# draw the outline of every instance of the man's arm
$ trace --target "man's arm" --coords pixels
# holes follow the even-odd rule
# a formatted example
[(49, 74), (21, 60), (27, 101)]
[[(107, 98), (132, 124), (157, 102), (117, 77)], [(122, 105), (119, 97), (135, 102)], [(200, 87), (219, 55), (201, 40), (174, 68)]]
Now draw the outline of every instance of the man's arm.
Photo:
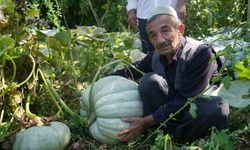
[(177, 0), (176, 13), (177, 11), (178, 16), (181, 21), (184, 21), (186, 13), (186, 8), (185, 1), (187, 0)]
[(132, 31), (135, 31), (137, 26), (137, 21), (136, 12), (138, 0), (127, 0), (127, 4), (128, 2), (126, 9), (127, 7), (128, 17), (128, 22), (129, 26)]

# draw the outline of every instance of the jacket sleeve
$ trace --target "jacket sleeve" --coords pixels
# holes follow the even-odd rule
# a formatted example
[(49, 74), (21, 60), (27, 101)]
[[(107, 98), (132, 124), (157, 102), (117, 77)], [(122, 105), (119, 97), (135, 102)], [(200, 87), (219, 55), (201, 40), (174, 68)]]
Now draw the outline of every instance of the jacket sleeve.
[(132, 9), (137, 9), (138, 0), (127, 0), (127, 6), (126, 7), (127, 11), (128, 11)]
[(154, 119), (156, 123), (161, 123), (165, 121), (169, 116), (171, 113), (175, 113), (176, 112), (183, 106), (184, 106), (188, 99), (197, 95), (206, 89), (213, 74), (217, 69), (217, 65), (216, 61), (214, 61), (210, 63), (210, 60), (213, 56), (212, 52), (212, 47), (208, 45), (204, 44), (199, 46), (193, 57), (190, 61), (186, 63), (186, 69), (183, 73), (183, 78), (180, 90), (178, 91), (174, 90), (171, 97), (169, 99), (167, 103), (159, 107), (153, 114)]

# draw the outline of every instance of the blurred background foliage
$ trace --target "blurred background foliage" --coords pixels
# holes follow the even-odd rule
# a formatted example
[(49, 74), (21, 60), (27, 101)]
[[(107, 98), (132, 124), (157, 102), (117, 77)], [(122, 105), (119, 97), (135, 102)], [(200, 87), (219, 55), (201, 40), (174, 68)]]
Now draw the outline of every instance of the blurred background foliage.
[[(126, 4), (126, 0), (26, 0), (17, 0), (12, 2), (12, 0), (0, 0), (0, 4), (4, 3), (8, 5), (0, 8), (9, 19), (32, 23), (36, 22), (37, 29), (50, 28), (54, 28), (59, 29), (63, 28), (70, 29), (75, 28), (78, 26), (90, 26), (94, 25), (98, 27), (103, 27), (109, 32), (124, 31), (128, 31)], [(232, 26), (234, 27), (241, 26), (241, 24), (247, 20), (247, 0), (212, 0), (214, 1), (206, 0), (188, 0), (186, 3), (187, 13), (185, 21), (186, 27), (186, 34), (193, 37), (201, 37), (208, 35), (222, 27)]]
[(195, 37), (204, 37), (205, 35), (209, 35), (222, 27), (239, 27), (243, 24), (242, 23), (247, 21), (247, 0), (212, 0), (214, 1), (208, 0), (188, 0), (187, 3), (186, 7), (187, 9), (187, 13), (185, 22), (186, 26), (186, 34)]

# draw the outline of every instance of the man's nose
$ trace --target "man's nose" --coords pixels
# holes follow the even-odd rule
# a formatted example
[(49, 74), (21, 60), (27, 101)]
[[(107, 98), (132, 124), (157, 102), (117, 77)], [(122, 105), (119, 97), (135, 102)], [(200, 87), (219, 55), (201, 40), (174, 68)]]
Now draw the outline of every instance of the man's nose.
[(156, 42), (159, 43), (165, 42), (165, 37), (160, 33), (158, 33), (156, 38)]

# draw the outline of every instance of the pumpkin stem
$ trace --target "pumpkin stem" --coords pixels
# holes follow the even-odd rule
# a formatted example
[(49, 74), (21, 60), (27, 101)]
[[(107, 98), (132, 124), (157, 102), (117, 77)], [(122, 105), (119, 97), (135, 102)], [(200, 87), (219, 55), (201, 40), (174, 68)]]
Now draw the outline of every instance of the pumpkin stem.
[(62, 99), (53, 87), (51, 83), (48, 79), (47, 80), (40, 69), (37, 71), (39, 71), (42, 77), (47, 89), (52, 97), (53, 102), (55, 103), (61, 112), (63, 112), (59, 104), (57, 103), (59, 102), (64, 110), (75, 120), (79, 123), (81, 124), (86, 123), (82, 120), (84, 119), (81, 117), (69, 108)]
[(30, 92), (27, 97), (25, 109), (25, 111), (28, 117), (32, 119), (34, 121), (35, 121), (38, 126), (40, 126), (44, 125), (44, 121), (43, 123), (42, 118), (31, 112), (30, 109), (29, 105), (30, 103), (30, 94), (31, 96)]
[(88, 127), (95, 121), (97, 117), (95, 112), (93, 113), (91, 113), (90, 117), (87, 122), (86, 127)]
[(19, 87), (23, 85), (27, 82), (28, 82), (28, 81), (32, 76), (35, 70), (36, 64), (34, 59), (31, 54), (30, 56), (29, 54), (30, 59), (31, 57), (32, 63), (32, 70), (29, 75), (24, 81), (17, 85), (17, 87)]
[(39, 72), (44, 82), (45, 86), (47, 90), (51, 96), (53, 102), (57, 107), (59, 109), (59, 113), (60, 112), (63, 114), (62, 108), (61, 108), (56, 99), (53, 93), (49, 87), (49, 85), (46, 78), (45, 77), (43, 73), (40, 69), (36, 70), (38, 71), (38, 74)]
[(97, 80), (102, 70), (105, 69), (110, 66), (114, 64), (122, 62), (124, 60), (119, 59), (119, 60), (114, 61), (107, 64), (103, 66), (98, 68), (97, 72), (94, 77), (91, 84), (89, 94), (88, 101), (89, 99), (89, 110), (87, 114), (87, 119), (90, 120), (92, 119), (90, 119), (92, 115), (92, 113), (94, 113), (95, 112), (94, 107), (93, 92), (92, 93), (94, 85), (94, 84)]
[(28, 117), (33, 118), (38, 117), (38, 116), (30, 111), (30, 106), (29, 108), (30, 104), (30, 92), (27, 97), (25, 108), (26, 113)]

